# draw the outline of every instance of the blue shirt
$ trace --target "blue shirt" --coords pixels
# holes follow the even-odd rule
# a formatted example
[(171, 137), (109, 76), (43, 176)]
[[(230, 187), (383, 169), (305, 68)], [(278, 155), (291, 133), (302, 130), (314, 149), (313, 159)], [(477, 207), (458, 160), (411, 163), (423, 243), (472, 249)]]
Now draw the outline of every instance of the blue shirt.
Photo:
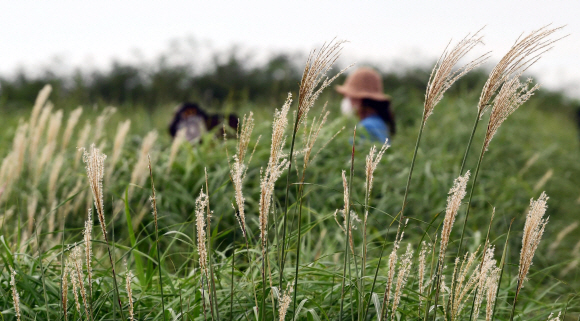
[(377, 115), (372, 115), (360, 121), (358, 125), (359, 127), (361, 126), (365, 128), (369, 135), (370, 140), (374, 141), (378, 141), (384, 143), (387, 138), (389, 138), (389, 129), (386, 123)]

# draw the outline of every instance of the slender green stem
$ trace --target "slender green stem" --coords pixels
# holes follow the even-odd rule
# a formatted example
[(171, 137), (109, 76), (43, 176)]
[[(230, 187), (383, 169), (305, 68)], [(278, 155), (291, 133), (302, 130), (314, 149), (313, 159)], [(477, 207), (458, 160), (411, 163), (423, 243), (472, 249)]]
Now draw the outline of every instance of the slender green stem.
[(161, 294), (161, 299), (163, 314), (164, 320), (166, 319), (165, 316), (164, 297), (163, 291), (162, 276), (161, 268), (162, 268), (160, 252), (159, 241), (158, 232), (156, 227), (156, 233), (155, 231), (156, 237), (156, 244), (158, 261), (159, 281), (160, 292)]
[(519, 293), (520, 284), (520, 280), (518, 280), (516, 290), (513, 301), (512, 308), (510, 316), (510, 321), (513, 321), (513, 319), (515, 315), (515, 311), (517, 300)]
[[(354, 171), (355, 140), (356, 136), (356, 126), (355, 128), (353, 138), (353, 144), (351, 158), (351, 164), (349, 182), (348, 187), (349, 185), (348, 192), (349, 192), (348, 197), (349, 208), (347, 209), (350, 213), (350, 207), (352, 203), (352, 186)], [(358, 269), (356, 260), (356, 256), (354, 252), (354, 247), (352, 243), (352, 235), (347, 236), (347, 241), (351, 246), (352, 255), (354, 259), (355, 263), (356, 275), (358, 275)], [(352, 321), (354, 321), (354, 317), (355, 315), (353, 309), (353, 294), (352, 285), (351, 286), (350, 296), (351, 298), (351, 317)], [(349, 270), (349, 274), (350, 284), (352, 284), (351, 268), (350, 260), (348, 266)], [(349, 225), (349, 231), (350, 229), (350, 223)], [(355, 282), (356, 287), (357, 282)]]
[(296, 309), (297, 298), (298, 286), (299, 264), (300, 259), (301, 239), (301, 229), (303, 197), (303, 185), (305, 177), (305, 168), (302, 173), (302, 177), (301, 182), (299, 189), (299, 198), (298, 221), (298, 226), (297, 230), (298, 234), (297, 242), (296, 265), (295, 269), (294, 290), (293, 309), (293, 313), (295, 313)]
[(494, 321), (495, 317), (497, 304), (499, 293), (500, 288), (504, 270), (506, 261), (506, 257), (508, 248), (509, 234), (510, 236), (511, 227), (515, 218), (511, 220), (508, 230), (505, 243), (504, 246), (502, 257), (500, 265), (501, 265), (501, 270), (498, 282), (498, 284), (495, 298), (493, 310), (492, 317), (491, 321)]
[[(350, 233), (349, 235), (350, 227), (350, 195), (351, 191), (349, 189), (349, 195), (347, 199), (349, 200), (349, 204), (345, 204), (345, 213), (344, 213), (346, 220), (347, 225), (346, 228), (346, 233), (345, 248), (343, 270), (342, 282), (341, 293), (341, 297), (339, 317), (339, 321), (342, 321), (343, 310), (344, 304), (344, 295), (346, 275), (346, 270), (349, 259), (348, 260), (349, 247)], [(355, 146), (356, 132), (356, 127), (355, 125), (353, 136), (352, 150), (351, 159), (351, 168), (353, 167), (354, 161)], [(352, 176), (352, 170), (351, 173)]]
[[(404, 215), (404, 211), (406, 207), (407, 198), (409, 193), (411, 179), (416, 159), (417, 153), (425, 123), (425, 121), (422, 121), (421, 124), (414, 151), (412, 159), (411, 165), (407, 182), (402, 206), (400, 213), (400, 216), (403, 217)], [(402, 220), (399, 220), (399, 226), (402, 222)]]
[[(387, 232), (383, 241), (383, 245), (382, 245), (378, 263), (377, 262), (377, 267), (375, 271), (375, 274), (371, 288), (370, 292), (371, 296), (373, 292), (375, 287), (377, 278), (383, 255), (387, 242), (387, 236), (389, 232), (391, 227), (395, 220), (393, 220), (389, 226), (387, 230)], [(366, 308), (366, 310), (364, 316), (362, 320), (366, 320), (370, 306), (370, 300), (369, 303)]]
[(368, 179), (366, 183), (365, 196), (365, 211), (363, 221), (363, 234), (362, 255), (360, 285), (361, 293), (360, 291), (361, 298), (359, 306), (359, 320), (362, 320), (362, 311), (364, 308), (365, 303), (364, 294), (364, 281), (366, 266), (367, 241), (367, 222), (370, 193), (369, 192), (369, 185)]
[[(45, 302), (46, 312), (47, 316), (47, 320), (50, 321), (50, 317), (48, 305), (48, 299), (46, 291), (46, 287), (44, 275), (44, 270), (42, 262), (42, 252), (40, 244), (40, 240), (36, 226), (36, 222), (34, 225), (35, 226), (35, 230), (38, 252), (39, 262), (41, 273), (41, 278), (43, 289), (43, 294)], [(63, 230), (63, 234), (65, 234), (64, 233), (64, 229)], [(65, 236), (63, 235), (63, 240)], [(64, 252), (63, 250), (63, 254), (64, 256)]]
[(248, 261), (248, 267), (251, 278), (252, 283), (252, 287), (255, 300), (255, 304), (256, 308), (258, 307), (258, 303), (257, 298), (256, 289), (254, 277), (252, 270), (252, 262), (249, 249), (249, 245), (248, 241), (247, 234), (244, 234), (245, 241), (246, 245), (246, 250)]
[(217, 300), (215, 286), (214, 277), (212, 248), (211, 235), (211, 215), (209, 201), (209, 189), (207, 175), (206, 171), (206, 192), (208, 195), (208, 203), (206, 209), (206, 216), (207, 222), (206, 226), (207, 242), (207, 250), (209, 257), (209, 269), (208, 292), (210, 300), (210, 308), (212, 319), (214, 319), (214, 310), (216, 315), (216, 319), (219, 320), (218, 310), (217, 305)]
[[(431, 283), (429, 287), (428, 295), (428, 299), (427, 304), (425, 310), (425, 314), (424, 321), (427, 321), (429, 315), (429, 311), (431, 303), (431, 295), (433, 288), (433, 283)], [(437, 264), (435, 268), (435, 272), (437, 272), (439, 269), (439, 260), (437, 260)], [(433, 254), (434, 256), (435, 249), (435, 245), (433, 248)], [(433, 265), (430, 266), (433, 267)]]
[[(463, 173), (470, 149), (476, 130), (477, 129), (480, 118), (479, 117), (479, 113), (478, 113), (475, 118), (474, 124), (466, 149), (461, 165), (459, 173), (459, 176), (463, 174)], [(449, 308), (449, 304), (453, 305), (453, 300), (455, 288), (455, 275), (451, 281), (451, 290), (448, 302), (448, 306)], [(463, 228), (462, 235), (462, 240), (463, 238), (463, 234), (464, 230)], [(478, 163), (478, 167), (481, 160), (481, 158), (479, 162)], [(460, 251), (459, 250), (458, 255), (460, 255)], [(465, 225), (464, 223), (464, 227), (465, 229)], [(461, 246), (460, 244), (460, 248), (461, 250)], [(469, 209), (469, 204), (468, 207)]]
[[(488, 227), (482, 255), (482, 259), (479, 268), (479, 274), (482, 271), (484, 262), (485, 262), (486, 252), (489, 245), (489, 236), (493, 221), (493, 213)], [(479, 284), (476, 284), (474, 291), (474, 296), (472, 302), (472, 308), (470, 314), (470, 321), (473, 319), (473, 312), (477, 295), (477, 293), (480, 289), (479, 288)]]
[[(62, 229), (61, 250), (61, 273), (60, 298), (60, 302), (64, 302), (63, 299), (63, 280), (66, 276), (64, 274), (64, 263), (65, 241), (65, 218), (63, 217)], [(62, 304), (59, 304), (60, 315), (61, 321), (64, 317), (64, 314), (68, 313), (65, 310), (63, 315), (63, 308)], [(37, 239), (37, 246), (41, 246), (40, 245)], [(91, 301), (91, 305), (92, 307), (92, 303)]]
[(262, 248), (263, 246), (262, 253), (262, 294), (261, 303), (262, 303), (261, 307), (259, 311), (261, 316), (260, 320), (265, 321), (265, 312), (266, 308), (265, 304), (266, 298), (266, 259), (267, 253), (266, 255), (267, 247), (267, 240), (266, 242), (262, 242)]
[(282, 243), (278, 245), (281, 246), (280, 266), (279, 285), (279, 289), (282, 289), (282, 286), (284, 274), (285, 257), (286, 235), (286, 230), (288, 210), (289, 200), (289, 196), (290, 180), (292, 163), (293, 157), (293, 153), (298, 126), (300, 119), (297, 114), (292, 134), (292, 138), (290, 152), (289, 157), (286, 187), (285, 203), (284, 207), (283, 222)]
[(114, 285), (116, 292), (117, 299), (122, 319), (125, 319), (120, 298), (117, 281), (116, 278), (116, 274), (113, 260), (110, 248), (108, 245), (108, 241), (106, 235), (105, 236), (105, 241), (107, 245), (107, 248), (110, 262), (112, 270)]
[(465, 167), (465, 165), (470, 149), (479, 121), (479, 115), (476, 115), (475, 121), (473, 127), (472, 132), (469, 139), (464, 156), (462, 162), (461, 167), (459, 173), (459, 175), (462, 175)]
[(458, 252), (458, 256), (461, 255), (465, 232), (468, 218), (470, 210), (470, 207), (475, 188), (478, 175), (481, 165), (485, 151), (484, 147), (482, 147), (481, 153), (479, 158), (473, 180), (472, 187), (470, 193), (465, 216), (459, 245)]
[[(232, 250), (232, 264), (231, 275), (230, 296), (230, 321), (233, 321), (233, 308), (234, 288), (234, 280), (235, 260), (235, 245)], [(234, 227), (233, 236), (234, 241), (236, 238), (236, 228)]]

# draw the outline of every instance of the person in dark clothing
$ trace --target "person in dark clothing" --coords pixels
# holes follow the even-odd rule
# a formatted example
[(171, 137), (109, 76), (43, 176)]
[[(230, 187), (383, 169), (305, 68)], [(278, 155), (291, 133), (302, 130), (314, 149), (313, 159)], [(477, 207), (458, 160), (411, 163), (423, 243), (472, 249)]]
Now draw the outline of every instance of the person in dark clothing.
[[(200, 141), (203, 134), (221, 125), (225, 120), (225, 116), (218, 114), (207, 114), (198, 104), (189, 102), (184, 102), (178, 109), (175, 114), (169, 127), (170, 135), (174, 138), (180, 130), (184, 129), (186, 139), (191, 142), (195, 142)], [(227, 125), (234, 129), (236, 129), (238, 125), (238, 117), (234, 114), (230, 114), (227, 118)], [(223, 128), (219, 128), (216, 135), (222, 138), (223, 134)]]

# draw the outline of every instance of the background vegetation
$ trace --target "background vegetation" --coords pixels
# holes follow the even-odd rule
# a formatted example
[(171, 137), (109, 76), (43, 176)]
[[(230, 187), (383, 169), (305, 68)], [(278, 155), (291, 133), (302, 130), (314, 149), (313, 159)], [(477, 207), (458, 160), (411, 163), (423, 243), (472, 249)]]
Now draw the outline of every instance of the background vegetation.
[[(209, 201), (213, 216), (211, 234), (220, 314), (229, 318), (230, 308), (239, 319), (250, 318), (253, 302), (250, 279), (261, 282), (258, 266), (248, 267), (245, 244), (235, 220), (228, 160), (235, 150), (235, 142), (212, 139), (211, 133), (198, 145), (181, 144), (175, 155), (166, 129), (176, 104), (184, 100), (200, 101), (208, 109), (242, 115), (253, 111), (256, 122), (253, 141), (261, 134), (243, 189), (248, 208), (257, 209), (260, 193), (260, 168), (266, 166), (270, 153), (271, 117), (275, 108), (280, 108), (287, 92), (296, 93), (302, 72), (291, 56), (277, 55), (261, 66), (246, 68), (244, 59), (232, 54), (225, 63), (215, 60), (215, 66), (202, 74), (193, 73), (191, 66), (160, 65), (150, 69), (116, 63), (109, 71), (63, 79), (50, 74), (32, 78), (22, 74), (13, 79), (1, 78), (0, 109), (1, 114), (0, 156), (3, 160), (14, 147), (12, 143), (23, 120), (28, 120), (37, 92), (48, 82), (55, 88), (49, 99), (53, 102), (52, 117), (62, 108), (62, 122), (51, 139), (49, 122), (36, 149), (27, 151), (23, 172), (0, 202), (1, 255), (0, 268), (0, 306), (4, 320), (15, 319), (8, 266), (16, 268), (24, 319), (44, 319), (47, 299), (56, 319), (58, 307), (61, 253), (83, 239), (81, 233), (91, 201), (86, 175), (76, 148), (94, 143), (108, 156), (104, 186), (108, 229), (114, 243), (113, 252), (118, 272), (125, 277), (124, 260), (135, 273), (134, 295), (137, 320), (161, 317), (158, 271), (153, 219), (150, 213), (148, 171), (142, 164), (144, 155), (151, 154), (156, 188), (163, 281), (168, 318), (204, 319), (200, 288), (195, 241), (195, 201), (205, 183), (204, 168), (208, 171)], [(578, 318), (580, 242), (577, 236), (580, 199), (580, 150), (574, 102), (559, 93), (540, 91), (501, 127), (484, 159), (467, 228), (467, 246), (471, 252), (485, 239), (493, 207), (497, 213), (489, 235), (499, 257), (510, 221), (515, 218), (509, 243), (510, 254), (503, 283), (506, 289), (500, 293), (499, 319), (508, 318), (524, 221), (530, 198), (536, 199), (544, 189), (550, 197), (547, 215), (551, 216), (518, 308), (522, 320), (545, 320), (549, 313), (567, 310), (570, 320)], [(326, 141), (342, 128), (346, 128), (322, 151), (306, 173), (303, 251), (298, 303), (304, 302), (300, 318), (336, 320), (344, 237), (331, 215), (343, 206), (341, 171), (349, 169), (353, 120), (340, 117), (338, 107), (340, 98), (329, 89), (311, 114), (318, 114), (323, 100), (329, 100), (330, 118), (318, 141)], [(476, 105), (488, 72), (481, 70), (469, 74), (448, 92), (429, 121), (418, 156), (406, 213), (412, 219), (405, 233), (405, 241), (417, 246), (427, 230), (433, 235), (445, 212), (447, 193), (458, 173)], [(368, 235), (370, 257), (378, 257), (382, 238), (394, 241), (397, 228), (387, 228), (399, 210), (421, 115), (428, 70), (415, 69), (399, 73), (383, 73), (385, 89), (391, 95), (399, 129), (376, 172)], [(118, 318), (106, 250), (95, 228), (94, 303), (95, 319)], [(364, 159), (372, 143), (361, 140), (355, 155), (352, 189), (353, 208), (361, 215), (364, 202)], [(78, 105), (85, 106), (68, 146), (63, 145), (66, 120)], [(250, 246), (259, 256), (257, 210), (247, 212)], [(417, 319), (415, 293), (407, 294), (400, 319)], [(286, 172), (275, 187), (275, 210), (282, 211), (285, 199)], [(130, 119), (130, 129), (121, 149), (114, 143), (120, 123)], [(50, 158), (39, 165), (44, 146), (55, 145)], [(84, 126), (92, 124), (87, 140), (78, 145)], [(474, 170), (477, 154), (473, 151), (466, 168)], [(290, 193), (291, 214), (296, 205), (296, 192)], [(230, 282), (233, 259), (238, 283)], [(117, 105), (116, 113), (103, 112), (108, 105)], [(476, 134), (475, 146), (484, 139), (482, 130)], [(383, 292), (385, 271), (381, 272), (379, 292)], [(298, 180), (295, 170), (289, 173), (291, 183)], [(114, 165), (110, 163), (116, 150), (121, 152)], [(230, 296), (229, 286), (238, 287), (236, 296)], [(122, 286), (121, 297), (126, 305), (126, 292)], [(296, 244), (292, 244), (289, 256), (295, 255)], [(30, 206), (33, 199), (36, 205), (32, 214)], [(453, 239), (460, 235), (456, 228)]]

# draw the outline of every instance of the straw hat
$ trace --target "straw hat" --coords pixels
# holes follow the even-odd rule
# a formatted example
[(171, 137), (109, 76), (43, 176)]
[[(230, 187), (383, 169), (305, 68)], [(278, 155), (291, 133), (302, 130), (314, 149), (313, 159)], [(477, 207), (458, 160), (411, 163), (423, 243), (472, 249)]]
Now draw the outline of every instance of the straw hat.
[(366, 98), (381, 101), (389, 101), (391, 97), (383, 93), (383, 86), (381, 77), (373, 68), (363, 67), (358, 69), (346, 78), (344, 85), (339, 85), (335, 87), (337, 92), (345, 96), (362, 99)]

